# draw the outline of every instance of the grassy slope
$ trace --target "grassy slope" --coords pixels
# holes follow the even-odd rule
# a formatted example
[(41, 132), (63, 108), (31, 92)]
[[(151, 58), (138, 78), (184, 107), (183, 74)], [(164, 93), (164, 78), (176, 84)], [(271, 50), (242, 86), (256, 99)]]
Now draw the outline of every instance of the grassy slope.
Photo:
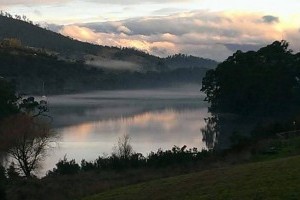
[(120, 199), (175, 199), (213, 199), (244, 199), (298, 199), (300, 196), (300, 156), (292, 157), (263, 162), (259, 162), (248, 164), (238, 165), (230, 168), (216, 169), (164, 179), (157, 180), (136, 185), (121, 188), (108, 191), (95, 196), (83, 200), (97, 200)]

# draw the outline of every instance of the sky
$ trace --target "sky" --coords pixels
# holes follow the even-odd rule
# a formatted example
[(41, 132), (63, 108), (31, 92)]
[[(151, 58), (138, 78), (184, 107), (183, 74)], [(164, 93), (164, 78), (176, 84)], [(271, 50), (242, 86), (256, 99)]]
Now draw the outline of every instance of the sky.
[(133, 47), (155, 55), (163, 57), (177, 53), (181, 53), (213, 59), (220, 61), (225, 59), (237, 50), (247, 51), (257, 49), (276, 40), (287, 40), (294, 51), (300, 51), (300, 0), (294, 0), (220, 0), (96, 0), (0, 0), (0, 9), (12, 14), (25, 15), (31, 20), (41, 24), (49, 29), (79, 40), (103, 45), (123, 47)]

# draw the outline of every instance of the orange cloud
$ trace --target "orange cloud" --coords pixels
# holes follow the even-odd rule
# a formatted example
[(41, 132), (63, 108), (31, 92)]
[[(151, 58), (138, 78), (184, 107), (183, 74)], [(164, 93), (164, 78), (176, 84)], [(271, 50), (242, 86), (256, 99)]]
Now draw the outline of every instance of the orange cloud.
[[(228, 48), (227, 44), (231, 44), (232, 47), (241, 47), (244, 49), (262, 46), (277, 40), (281, 40), (287, 29), (290, 34), (291, 43), (298, 45), (296, 38), (298, 32), (296, 20), (288, 21), (287, 19), (268, 15), (264, 13), (226, 12), (195, 11), (176, 14), (164, 17), (147, 17), (136, 19), (112, 22), (103, 22), (100, 27), (95, 23), (88, 25), (75, 26), (75, 25), (66, 26), (62, 29), (61, 33), (83, 41), (86, 41), (102, 45), (114, 46), (131, 47), (146, 51), (152, 54), (160, 56), (165, 56), (179, 52), (204, 57), (215, 59), (221, 61), (225, 59), (233, 53), (234, 48)], [(266, 23), (266, 16), (277, 20), (272, 23)], [(300, 15), (295, 17), (299, 19)]]

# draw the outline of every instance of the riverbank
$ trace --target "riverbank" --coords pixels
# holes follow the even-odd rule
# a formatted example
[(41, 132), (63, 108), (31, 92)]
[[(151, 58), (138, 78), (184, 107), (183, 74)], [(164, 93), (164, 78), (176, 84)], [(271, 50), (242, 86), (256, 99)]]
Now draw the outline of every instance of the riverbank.
[[(81, 170), (74, 174), (48, 176), (42, 179), (28, 179), (12, 180), (7, 187), (7, 191), (8, 199), (43, 199), (47, 200), (54, 199), (58, 200), (73, 199), (80, 199), (84, 198), (88, 199), (140, 199), (141, 192), (149, 199), (163, 199), (168, 192), (168, 197), (176, 199), (177, 191), (181, 191), (183, 194), (178, 196), (187, 199), (197, 198), (197, 196), (207, 194), (208, 196), (202, 198), (215, 199), (208, 195), (221, 194), (215, 198), (226, 199), (228, 194), (229, 199), (246, 195), (250, 198), (258, 189), (262, 188), (262, 194), (264, 198), (257, 199), (272, 199), (273, 196), (266, 196), (272, 193), (273, 189), (282, 185), (283, 189), (278, 191), (283, 191), (285, 186), (291, 185), (292, 191), (287, 190), (287, 195), (292, 195), (295, 193), (298, 183), (300, 159), (300, 137), (287, 138), (289, 139), (275, 138), (262, 140), (241, 148), (237, 147), (227, 151), (219, 152), (211, 152), (202, 159), (191, 162), (174, 163), (165, 166), (157, 167), (126, 168), (119, 170), (108, 169), (86, 171)], [(156, 191), (156, 196), (150, 197)], [(100, 194), (94, 198), (95, 194)], [(227, 183), (230, 186), (228, 190)], [(122, 196), (114, 196), (118, 194)]]

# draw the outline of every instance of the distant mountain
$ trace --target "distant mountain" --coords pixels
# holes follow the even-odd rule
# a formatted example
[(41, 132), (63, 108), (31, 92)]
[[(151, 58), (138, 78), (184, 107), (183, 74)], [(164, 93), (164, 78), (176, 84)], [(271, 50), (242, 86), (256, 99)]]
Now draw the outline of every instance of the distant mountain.
[(102, 68), (107, 68), (111, 67), (115, 69), (127, 69), (135, 71), (162, 71), (171, 70), (179, 68), (191, 68), (195, 67), (204, 68), (216, 68), (217, 62), (207, 59), (191, 56), (187, 56), (180, 54), (164, 58), (157, 57), (136, 49), (130, 48), (120, 48), (97, 45), (79, 41), (45, 29), (27, 22), (20, 19), (15, 19), (11, 16), (9, 17), (0, 15), (0, 40), (7, 38), (15, 38), (20, 40), (24, 46), (41, 49), (44, 49), (51, 53), (56, 55), (61, 59), (86, 62), (86, 64)]

